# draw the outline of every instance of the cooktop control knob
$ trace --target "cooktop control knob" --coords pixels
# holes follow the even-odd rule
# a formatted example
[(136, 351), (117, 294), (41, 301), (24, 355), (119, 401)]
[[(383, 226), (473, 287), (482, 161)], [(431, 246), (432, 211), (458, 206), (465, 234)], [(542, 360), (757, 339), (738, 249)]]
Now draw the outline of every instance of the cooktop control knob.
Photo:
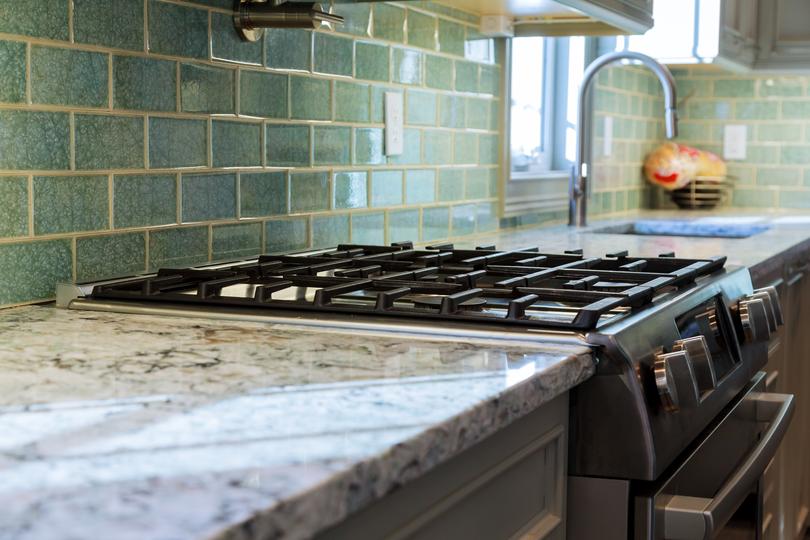
[[(765, 303), (770, 305), (773, 316), (773, 321), (777, 327), (783, 325), (784, 323), (779, 297), (776, 288), (772, 286), (764, 287), (763, 288), (755, 289), (751, 297), (756, 298), (765, 299), (769, 300)], [(775, 332), (775, 328), (771, 330)]]
[(755, 298), (746, 298), (738, 302), (737, 310), (741, 325), (744, 333), (745, 341), (750, 343), (770, 340), (770, 330), (766, 308), (764, 303), (761, 299)]
[(683, 409), (690, 409), (696, 407), (699, 402), (699, 394), (696, 379), (689, 355), (686, 350), (668, 352), (655, 355), (654, 371), (655, 381), (663, 408), (670, 413)]
[(707, 342), (704, 336), (701, 335), (692, 337), (676, 340), (673, 346), (673, 351), (686, 351), (689, 356), (699, 391), (702, 392), (709, 391), (715, 388), (717, 380), (711, 355)]

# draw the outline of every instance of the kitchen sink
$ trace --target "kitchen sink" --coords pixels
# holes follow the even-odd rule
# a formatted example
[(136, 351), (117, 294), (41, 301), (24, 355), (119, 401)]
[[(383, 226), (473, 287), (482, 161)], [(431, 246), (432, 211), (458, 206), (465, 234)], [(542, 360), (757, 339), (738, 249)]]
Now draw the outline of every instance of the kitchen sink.
[(640, 220), (633, 222), (618, 224), (591, 230), (592, 233), (607, 234), (640, 235), (693, 237), (723, 238), (747, 238), (770, 229), (768, 225), (754, 222), (743, 223), (726, 221), (674, 220)]

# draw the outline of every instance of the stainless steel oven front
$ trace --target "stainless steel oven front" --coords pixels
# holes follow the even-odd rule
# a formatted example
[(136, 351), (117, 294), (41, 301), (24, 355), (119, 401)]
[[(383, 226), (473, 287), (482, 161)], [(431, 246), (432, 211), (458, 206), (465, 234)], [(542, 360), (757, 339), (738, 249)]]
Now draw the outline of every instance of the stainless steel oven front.
[(636, 484), (633, 490), (633, 539), (699, 540), (712, 538), (743, 539), (759, 539), (762, 528), (762, 506), (761, 477), (774, 456), (789, 424), (793, 410), (793, 395), (765, 393), (765, 373), (758, 373), (749, 388), (723, 415), (721, 419), (710, 427), (688, 455), (656, 482)]

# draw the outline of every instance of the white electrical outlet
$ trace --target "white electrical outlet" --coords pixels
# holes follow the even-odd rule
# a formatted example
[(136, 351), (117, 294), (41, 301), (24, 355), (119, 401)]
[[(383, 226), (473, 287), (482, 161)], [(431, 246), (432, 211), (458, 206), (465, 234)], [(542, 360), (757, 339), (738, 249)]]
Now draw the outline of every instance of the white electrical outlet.
[(404, 152), (404, 115), (403, 94), (399, 92), (385, 92), (385, 99), (384, 115), (385, 119), (385, 154), (389, 156), (400, 155)]
[(723, 158), (729, 160), (742, 160), (746, 159), (747, 153), (747, 125), (725, 125), (724, 129), (723, 144)]
[(603, 156), (608, 157), (612, 155), (613, 133), (613, 116), (607, 116), (604, 118), (603, 133)]

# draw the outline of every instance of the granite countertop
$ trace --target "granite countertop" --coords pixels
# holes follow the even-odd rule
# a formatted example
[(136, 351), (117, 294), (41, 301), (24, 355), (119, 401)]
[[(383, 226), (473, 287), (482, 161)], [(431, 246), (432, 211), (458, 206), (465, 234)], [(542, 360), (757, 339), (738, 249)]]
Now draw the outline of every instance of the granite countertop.
[(176, 539), (203, 538), (306, 538), (422, 474), (589, 377), (594, 368), (590, 350), (578, 343), (514, 342), (447, 339), (320, 330), (287, 325), (69, 311), (46, 306), (0, 310), (0, 537), (18, 540), (55, 538)]
[[(275, 324), (68, 311), (45, 306), (0, 310), (0, 478), (0, 538), (30, 539), (98, 537), (124, 539), (248, 538), (261, 537), (307, 538), (422, 474), (593, 375), (591, 351), (574, 340), (529, 342), (371, 334)], [(749, 265), (754, 275), (782, 261), (785, 254), (810, 250), (810, 215), (792, 217), (735, 213), (727, 218), (770, 225), (770, 230), (746, 239), (691, 238), (592, 233), (592, 229), (613, 226), (638, 218), (717, 218), (718, 213), (642, 212), (632, 216), (595, 223), (590, 229), (576, 230), (562, 226), (499, 232), (457, 242), (460, 246), (493, 244), (505, 249), (539, 245), (545, 252), (579, 248), (594, 256), (625, 249), (643, 257), (671, 251), (684, 258), (728, 254), (728, 265)]]

